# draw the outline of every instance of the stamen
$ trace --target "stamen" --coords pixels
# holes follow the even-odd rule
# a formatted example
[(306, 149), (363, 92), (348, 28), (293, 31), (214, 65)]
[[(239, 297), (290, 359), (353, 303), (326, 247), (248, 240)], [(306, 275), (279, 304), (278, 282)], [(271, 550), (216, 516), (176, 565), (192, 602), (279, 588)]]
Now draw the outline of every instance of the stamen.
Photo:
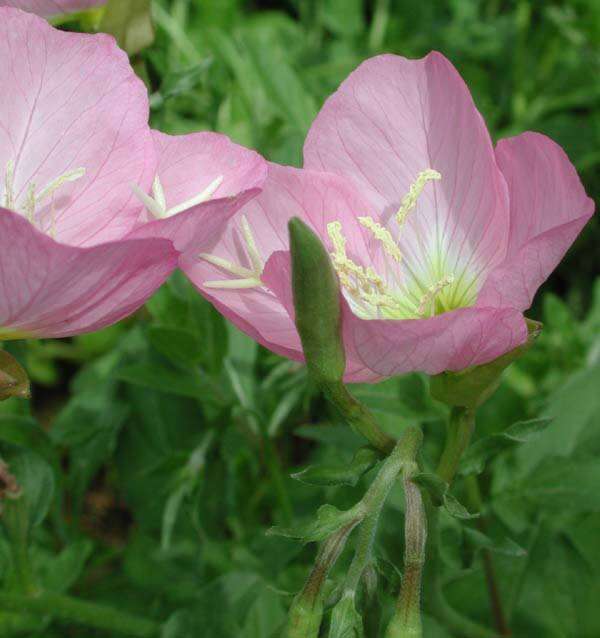
[(247, 289), (257, 287), (264, 287), (261, 278), (264, 266), (262, 258), (257, 248), (251, 228), (246, 217), (242, 214), (240, 223), (242, 236), (245, 242), (247, 256), (253, 268), (252, 269), (237, 265), (224, 258), (214, 255), (206, 253), (199, 254), (198, 258), (208, 262), (227, 272), (242, 278), (230, 280), (227, 279), (207, 281), (203, 283), (204, 287), (215, 289)]
[(367, 216), (367, 217), (358, 217), (359, 223), (371, 231), (375, 238), (381, 242), (385, 252), (393, 258), (399, 263), (402, 261), (402, 254), (398, 246), (389, 231), (378, 223), (372, 218)]
[(35, 211), (36, 200), (35, 189), (35, 183), (29, 183), (27, 191), (27, 197), (24, 211), (27, 218), (30, 223), (34, 223)]
[(156, 175), (153, 181), (152, 190), (153, 197), (144, 192), (134, 183), (131, 184), (132, 191), (150, 212), (154, 216), (159, 219), (170, 217), (193, 207), (210, 199), (219, 187), (225, 178), (221, 175), (214, 179), (203, 191), (189, 199), (171, 208), (167, 209), (166, 198), (162, 184), (158, 175)]
[(428, 287), (427, 291), (421, 298), (417, 311), (420, 316), (425, 316), (428, 306), (435, 303), (436, 298), (443, 289), (454, 282), (454, 275), (451, 274), (444, 277), (434, 284)]
[(203, 283), (204, 287), (215, 289), (247, 289), (257, 287), (262, 287), (263, 283), (260, 279), (252, 278), (246, 278), (248, 279), (226, 280), (207, 281)]
[(132, 183), (130, 185), (133, 192), (144, 205), (156, 218), (161, 219), (165, 217), (166, 211), (161, 207), (159, 203), (139, 188), (138, 184)]
[(155, 201), (162, 211), (166, 211), (167, 206), (163, 187), (158, 174), (157, 174), (153, 181), (152, 190)]
[(241, 223), (242, 233), (246, 242), (246, 245), (248, 256), (256, 272), (262, 273), (263, 267), (263, 262), (260, 254), (257, 248), (252, 232), (245, 215), (241, 215)]
[(249, 278), (254, 276), (254, 271), (241, 266), (236, 265), (225, 259), (212, 254), (200, 253), (198, 257), (232, 274), (234, 274), (244, 278)]
[(206, 201), (209, 200), (223, 182), (224, 176), (220, 175), (211, 182), (202, 192), (197, 195), (174, 207), (167, 210), (166, 215), (169, 217)]
[(35, 204), (40, 203), (65, 183), (75, 181), (81, 178), (85, 175), (85, 168), (80, 167), (76, 169), (66, 172), (50, 182), (42, 189), (35, 199)]
[(401, 205), (396, 215), (397, 222), (401, 226), (405, 221), (408, 215), (415, 207), (418, 199), (428, 181), (441, 179), (441, 174), (435, 170), (429, 168), (419, 173), (415, 181), (410, 186), (408, 194), (402, 199)]
[(14, 160), (9, 160), (6, 165), (5, 180), (5, 187), (4, 206), (9, 209), (13, 208), (14, 204)]

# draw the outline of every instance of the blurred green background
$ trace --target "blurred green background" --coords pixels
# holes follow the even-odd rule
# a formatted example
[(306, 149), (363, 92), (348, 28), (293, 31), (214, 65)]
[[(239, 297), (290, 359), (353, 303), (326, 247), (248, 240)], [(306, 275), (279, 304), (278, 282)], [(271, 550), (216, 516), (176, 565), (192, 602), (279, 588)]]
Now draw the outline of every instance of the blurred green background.
[[(231, 327), (177, 273), (139, 313), (111, 329), (70, 340), (14, 343), (7, 347), (23, 362), (36, 385), (31, 403), (12, 400), (0, 405), (0, 450), (32, 494), (28, 503), (35, 521), (32, 550), (35, 578), (43, 586), (167, 621), (162, 638), (269, 638), (279, 636), (287, 608), (314, 559), (315, 547), (264, 534), (270, 526), (310, 517), (323, 502), (346, 508), (361, 497), (367, 482), (352, 486), (314, 487), (291, 479), (290, 474), (312, 463), (346, 464), (361, 444), (309, 384), (302, 367), (269, 354)], [(467, 82), (495, 140), (530, 129), (548, 134), (565, 148), (593, 199), (600, 194), (600, 3), (595, 0), (546, 1), (452, 0), (315, 0), (309, 1), (161, 0), (152, 4), (155, 41), (133, 58), (150, 91), (153, 127), (173, 133), (215, 129), (279, 162), (300, 165), (303, 139), (322, 102), (364, 58), (385, 51), (417, 58), (436, 48), (451, 59)], [(594, 638), (600, 635), (600, 336), (599, 223), (595, 217), (539, 295), (530, 316), (545, 322), (544, 333), (532, 351), (509, 370), (499, 391), (480, 411), (476, 437), (494, 436), (516, 422), (541, 416), (554, 417), (552, 424), (535, 442), (510, 443), (478, 470), (488, 530), (483, 538), (475, 522), (443, 519), (445, 591), (457, 609), (491, 627), (492, 619), (481, 561), (482, 547), (492, 550), (503, 607), (515, 637)], [(428, 397), (426, 379), (410, 375), (373, 386), (356, 386), (356, 394), (374, 409), (386, 430), (397, 436), (408, 423), (422, 424), (426, 438), (424, 464), (434, 463), (443, 440), (445, 410)], [(402, 490), (392, 493), (378, 540), (380, 611), (384, 619), (390, 614), (402, 564)], [(49, 638), (102, 636), (108, 634), (0, 610), (0, 634)], [(0, 539), (0, 576), (6, 589), (15, 585), (6, 539)], [(451, 638), (446, 629), (427, 617), (425, 638)], [(454, 492), (471, 510), (478, 510), (460, 479)], [(63, 23), (64, 28), (84, 29), (90, 18), (77, 16)], [(348, 559), (344, 557), (331, 579), (338, 583)], [(379, 636), (371, 625), (367, 638)]]

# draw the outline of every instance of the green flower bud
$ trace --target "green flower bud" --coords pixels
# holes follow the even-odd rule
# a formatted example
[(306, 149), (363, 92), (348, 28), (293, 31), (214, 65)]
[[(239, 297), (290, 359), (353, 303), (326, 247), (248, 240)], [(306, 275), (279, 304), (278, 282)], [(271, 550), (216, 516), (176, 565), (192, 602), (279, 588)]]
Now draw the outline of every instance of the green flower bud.
[(318, 236), (303, 222), (294, 217), (289, 223), (289, 228), (292, 263), (293, 294), (296, 317), (296, 324), (301, 340), (308, 369), (317, 383), (332, 383), (341, 381), (345, 370), (345, 355), (341, 333), (340, 293), (338, 280), (331, 263), (330, 257)]

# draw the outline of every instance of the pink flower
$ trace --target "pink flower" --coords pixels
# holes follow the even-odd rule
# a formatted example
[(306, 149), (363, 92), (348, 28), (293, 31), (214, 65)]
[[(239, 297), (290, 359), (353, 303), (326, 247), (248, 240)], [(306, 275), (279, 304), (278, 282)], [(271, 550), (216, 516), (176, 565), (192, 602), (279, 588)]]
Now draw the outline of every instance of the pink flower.
[[(224, 137), (202, 134), (170, 138), (151, 131), (148, 126), (148, 100), (144, 84), (135, 76), (125, 53), (119, 50), (111, 37), (65, 33), (52, 28), (41, 18), (13, 9), (0, 7), (0, 85), (3, 89), (0, 101), (0, 279), (0, 339), (63, 336), (94, 330), (115, 322), (138, 308), (175, 268), (181, 250), (193, 245), (197, 250), (210, 248), (237, 207), (253, 195), (264, 177), (264, 162), (254, 153), (237, 147)], [(150, 193), (153, 183), (166, 207), (158, 220), (145, 211), (136, 194)], [(202, 193), (205, 181), (219, 179), (218, 192)], [(214, 151), (222, 154), (209, 165), (206, 156)], [(189, 198), (195, 182), (202, 197)]]
[(107, 0), (0, 0), (0, 7), (4, 6), (16, 8), (46, 17), (57, 15), (70, 13), (87, 9), (105, 4)]
[(330, 253), (341, 283), (343, 302), (343, 334), (347, 357), (346, 381), (369, 381), (413, 370), (434, 374), (488, 362), (523, 342), (527, 333), (523, 314), (540, 284), (549, 276), (593, 212), (593, 206), (566, 155), (552, 140), (531, 132), (502, 142), (494, 150), (484, 123), (458, 73), (442, 55), (435, 52), (416, 62), (389, 54), (364, 62), (325, 103), (310, 131), (305, 146), (305, 171), (271, 165), (263, 193), (242, 210), (211, 254), (193, 258), (188, 255), (183, 266), (200, 291), (233, 322), (268, 348), (293, 359), (302, 359), (299, 339), (294, 327), (290, 283), (287, 222), (292, 216), (299, 216), (319, 234)]

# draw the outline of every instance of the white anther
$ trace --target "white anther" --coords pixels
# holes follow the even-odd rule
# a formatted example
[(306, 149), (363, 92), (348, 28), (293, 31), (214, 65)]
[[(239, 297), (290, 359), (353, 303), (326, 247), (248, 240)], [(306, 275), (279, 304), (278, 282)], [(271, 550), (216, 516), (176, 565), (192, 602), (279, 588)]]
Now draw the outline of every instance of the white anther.
[(199, 204), (209, 200), (219, 187), (223, 181), (224, 177), (220, 175), (211, 182), (202, 192), (197, 195), (174, 207), (167, 210), (166, 215), (168, 217), (172, 216)]
[(198, 194), (187, 200), (171, 208), (167, 208), (166, 197), (162, 184), (158, 175), (156, 175), (153, 181), (152, 190), (152, 197), (140, 189), (137, 185), (132, 183), (131, 186), (133, 192), (153, 216), (159, 219), (170, 217), (209, 200), (223, 182), (224, 177), (221, 175), (216, 178), (203, 190)]
[(152, 190), (155, 202), (162, 211), (165, 212), (167, 207), (166, 203), (166, 199), (162, 185), (158, 174), (154, 177), (153, 183)]
[(161, 219), (165, 217), (165, 210), (161, 208), (161, 207), (157, 201), (140, 189), (138, 185), (134, 183), (131, 183), (131, 188), (133, 192), (143, 204), (151, 214), (155, 216), (156, 218)]

